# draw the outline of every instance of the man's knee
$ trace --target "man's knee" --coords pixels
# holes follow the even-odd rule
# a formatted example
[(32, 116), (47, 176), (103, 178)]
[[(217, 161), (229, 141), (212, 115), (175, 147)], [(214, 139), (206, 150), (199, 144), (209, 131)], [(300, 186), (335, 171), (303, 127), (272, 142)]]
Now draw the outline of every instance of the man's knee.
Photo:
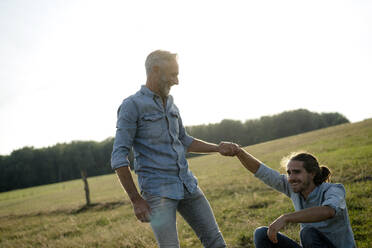
[(319, 231), (316, 228), (312, 227), (304, 227), (300, 232), (300, 234), (301, 242), (303, 246), (310, 245), (315, 240), (316, 240), (319, 235)]
[(203, 243), (205, 247), (212, 248), (225, 248), (227, 247), (225, 242), (221, 233), (219, 231), (219, 233), (212, 238), (213, 239), (208, 240), (208, 242), (201, 242)]
[(334, 247), (334, 246), (330, 240), (322, 233), (317, 229), (313, 227), (306, 227), (301, 230), (300, 235), (302, 245), (304, 248), (321, 247), (330, 247), (328, 248)]
[(268, 227), (267, 227), (261, 226), (263, 227), (258, 227), (254, 232), (254, 240), (257, 241), (265, 239), (267, 239), (267, 233)]
[(217, 248), (226, 247), (226, 243), (225, 242), (222, 234), (218, 228), (217, 226), (214, 228), (206, 228), (203, 230), (196, 232), (196, 233), (198, 237), (202, 243), (204, 247), (211, 248)]

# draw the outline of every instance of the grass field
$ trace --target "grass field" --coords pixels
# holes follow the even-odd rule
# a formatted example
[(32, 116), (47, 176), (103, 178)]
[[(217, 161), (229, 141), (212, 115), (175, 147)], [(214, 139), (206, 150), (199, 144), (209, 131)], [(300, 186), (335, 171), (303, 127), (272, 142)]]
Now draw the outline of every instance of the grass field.
[[(0, 194), (0, 248), (14, 247), (20, 248), (32, 247), (156, 247), (156, 243), (149, 225), (141, 223), (134, 217), (129, 200), (123, 192), (114, 174), (89, 178), (92, 202), (96, 205), (88, 209), (84, 208), (83, 182), (78, 180), (8, 192)], [(347, 205), (358, 248), (372, 248), (372, 119), (357, 123), (342, 125), (251, 146), (245, 149), (271, 167), (281, 170), (279, 163), (282, 157), (293, 151), (304, 150), (315, 154), (323, 165), (327, 165), (333, 172), (333, 182), (343, 183), (347, 191)], [(288, 198), (264, 185), (241, 166), (237, 158), (223, 157), (216, 154), (189, 159), (191, 169), (198, 178), (201, 187), (212, 205), (217, 221), (229, 247), (252, 247), (252, 233), (256, 227), (269, 224), (283, 213), (293, 211), (292, 203)], [(178, 228), (181, 247), (202, 247), (196, 236), (182, 218), (178, 215)], [(292, 238), (299, 240), (299, 225), (290, 225), (283, 232)]]

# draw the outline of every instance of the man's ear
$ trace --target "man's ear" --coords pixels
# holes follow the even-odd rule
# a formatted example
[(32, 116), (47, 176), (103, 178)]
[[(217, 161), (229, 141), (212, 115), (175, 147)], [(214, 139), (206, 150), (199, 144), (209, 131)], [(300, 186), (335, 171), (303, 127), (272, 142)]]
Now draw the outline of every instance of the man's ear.
[(152, 69), (152, 72), (158, 75), (160, 72), (160, 67), (158, 65), (154, 65)]
[(157, 81), (159, 77), (160, 73), (160, 67), (155, 65), (156, 66), (153, 66), (151, 70), (149, 75), (148, 76), (148, 80), (153, 81)]

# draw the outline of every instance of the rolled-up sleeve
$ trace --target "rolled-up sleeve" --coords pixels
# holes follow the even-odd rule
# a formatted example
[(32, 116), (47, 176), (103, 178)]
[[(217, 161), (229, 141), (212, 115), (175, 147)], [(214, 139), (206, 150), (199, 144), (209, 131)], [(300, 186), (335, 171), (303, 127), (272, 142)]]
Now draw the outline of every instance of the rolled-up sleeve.
[(279, 172), (268, 167), (264, 164), (261, 164), (259, 168), (255, 174), (255, 177), (259, 178), (262, 181), (269, 186), (286, 195), (290, 198), (290, 193), (289, 184), (286, 176), (279, 173)]
[(132, 146), (134, 137), (135, 137), (137, 126), (137, 120), (138, 114), (135, 107), (134, 103), (129, 99), (125, 99), (121, 105), (118, 110), (118, 116), (116, 128), (116, 132), (111, 159), (111, 167), (114, 169), (124, 166), (128, 166), (129, 164), (128, 155)]
[(346, 194), (345, 189), (342, 184), (334, 184), (325, 192), (324, 197), (325, 200), (323, 201), (322, 206), (328, 206), (334, 209), (337, 215), (341, 211), (345, 210), (346, 206), (345, 196)]
[(188, 135), (184, 126), (183, 125), (181, 116), (180, 115), (178, 119), (179, 125), (179, 139), (183, 145), (186, 151), (189, 146), (190, 146), (194, 139), (192, 136)]

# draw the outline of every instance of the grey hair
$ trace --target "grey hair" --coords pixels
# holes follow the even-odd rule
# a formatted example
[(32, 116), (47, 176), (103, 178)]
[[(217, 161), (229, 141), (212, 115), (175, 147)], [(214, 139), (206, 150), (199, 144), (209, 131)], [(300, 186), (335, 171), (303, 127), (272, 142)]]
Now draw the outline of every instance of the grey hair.
[(148, 77), (151, 71), (154, 66), (163, 66), (164, 64), (164, 62), (168, 62), (170, 61), (177, 60), (177, 56), (178, 57), (176, 53), (172, 53), (168, 51), (162, 50), (158, 50), (151, 52), (147, 57), (145, 63), (146, 73)]

